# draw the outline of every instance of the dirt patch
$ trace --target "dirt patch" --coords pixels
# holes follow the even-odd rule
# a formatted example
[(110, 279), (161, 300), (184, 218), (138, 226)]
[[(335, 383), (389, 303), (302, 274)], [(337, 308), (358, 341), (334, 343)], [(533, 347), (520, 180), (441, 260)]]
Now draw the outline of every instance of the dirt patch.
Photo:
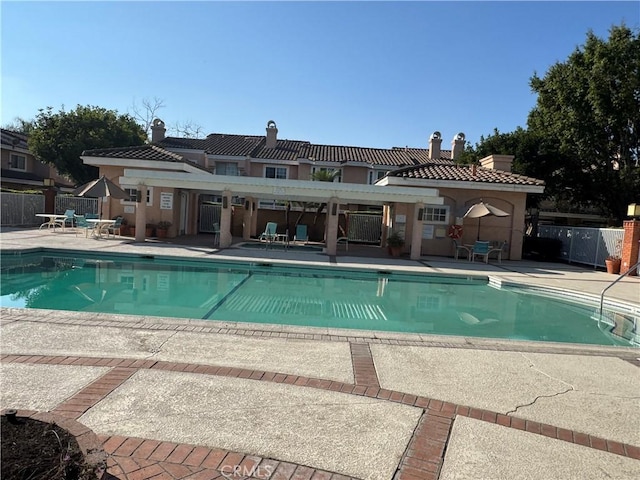
[(5, 480), (96, 480), (95, 465), (88, 465), (75, 437), (67, 431), (54, 423), (48, 423), (30, 418), (17, 417), (12, 423), (6, 416), (1, 416), (1, 478)]

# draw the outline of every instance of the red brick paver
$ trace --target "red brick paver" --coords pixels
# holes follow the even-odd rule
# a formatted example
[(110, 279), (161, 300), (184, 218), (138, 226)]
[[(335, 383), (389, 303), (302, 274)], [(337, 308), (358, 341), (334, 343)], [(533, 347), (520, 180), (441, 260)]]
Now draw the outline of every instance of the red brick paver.
[[(223, 376), (301, 386), (375, 398), (422, 408), (424, 412), (396, 471), (394, 480), (422, 480), (437, 479), (441, 468), (451, 427), (456, 415), (466, 416), (505, 427), (518, 429), (640, 460), (640, 447), (626, 444), (495, 412), (380, 388), (368, 343), (350, 343), (354, 372), (355, 384), (257, 370), (162, 361), (72, 356), (12, 355), (0, 355), (2, 363), (68, 364), (94, 366), (111, 366), (110, 370), (54, 409), (55, 413), (76, 419), (132, 376), (139, 369), (191, 372), (197, 374)], [(328, 472), (301, 465), (203, 446), (179, 444), (151, 439), (98, 435), (104, 449), (109, 455), (107, 473), (118, 480), (206, 479), (239, 480), (250, 477), (262, 480), (340, 480), (348, 478), (336, 473)]]

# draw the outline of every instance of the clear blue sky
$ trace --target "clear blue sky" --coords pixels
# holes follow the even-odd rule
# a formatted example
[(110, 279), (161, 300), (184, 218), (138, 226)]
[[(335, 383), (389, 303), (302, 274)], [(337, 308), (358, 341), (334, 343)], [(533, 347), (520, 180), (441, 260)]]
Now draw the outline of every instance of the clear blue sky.
[(441, 130), (446, 149), (456, 132), (464, 132), (473, 144), (496, 128), (506, 133), (526, 124), (527, 115), (537, 100), (529, 89), (529, 79), (535, 71), (542, 77), (550, 66), (565, 59), (585, 41), (588, 29), (605, 39), (612, 24), (640, 27), (640, 2), (141, 2), (1, 2), (2, 126), (19, 117), (32, 120), (43, 107), (72, 109), (81, 103), (130, 113), (132, 104), (146, 98), (160, 97), (167, 106), (158, 113), (168, 126), (188, 122), (200, 125), (205, 132), (263, 135), (268, 119), (276, 120), (280, 138), (307, 140), (314, 143), (388, 148), (394, 146), (427, 147), (430, 133)]

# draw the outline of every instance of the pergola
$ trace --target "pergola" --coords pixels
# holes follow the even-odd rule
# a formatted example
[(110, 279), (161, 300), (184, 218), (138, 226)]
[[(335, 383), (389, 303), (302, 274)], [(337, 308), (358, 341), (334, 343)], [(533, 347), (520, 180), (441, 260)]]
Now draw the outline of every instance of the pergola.
[[(220, 224), (220, 246), (224, 248), (231, 245), (231, 200), (233, 196), (240, 196), (249, 199), (243, 235), (248, 239), (251, 225), (255, 225), (257, 214), (253, 198), (266, 199), (327, 203), (327, 253), (334, 256), (337, 248), (338, 228), (338, 212), (340, 203), (364, 203), (374, 205), (408, 204), (414, 206), (413, 211), (418, 212), (426, 205), (442, 205), (444, 201), (435, 188), (372, 185), (264, 178), (258, 177), (217, 175), (201, 171), (189, 172), (165, 171), (124, 168), (124, 175), (119, 178), (120, 185), (136, 185), (145, 199), (147, 187), (164, 187), (199, 192), (214, 192), (223, 196)], [(412, 220), (411, 257), (417, 259), (420, 255), (422, 227), (422, 217), (417, 213)], [(136, 240), (143, 241), (146, 220), (146, 206), (141, 202), (136, 210)]]

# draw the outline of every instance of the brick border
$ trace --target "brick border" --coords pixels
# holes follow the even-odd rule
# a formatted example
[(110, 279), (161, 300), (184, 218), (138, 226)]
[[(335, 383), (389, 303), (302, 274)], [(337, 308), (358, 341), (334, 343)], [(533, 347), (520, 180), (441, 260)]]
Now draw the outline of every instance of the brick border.
[(378, 387), (380, 386), (372, 354), (368, 343), (350, 343), (351, 356), (353, 367), (355, 384)]
[[(430, 420), (435, 417), (453, 420), (456, 414), (565, 441), (635, 459), (640, 459), (640, 447), (554, 426), (499, 413), (401, 392), (388, 390), (377, 386), (358, 385), (324, 379), (240, 368), (150, 360), (138, 360), (121, 358), (65, 356), (23, 355), (0, 355), (0, 363), (25, 363), (59, 365), (108, 366), (115, 367), (53, 410), (63, 415), (77, 418), (116, 388), (139, 369), (183, 372), (263, 381), (315, 388), (380, 399), (421, 408), (428, 414)], [(422, 430), (418, 429), (414, 435), (421, 435), (430, 429)], [(104, 395), (99, 399), (93, 398), (100, 392)], [(77, 396), (87, 401), (76, 401)]]

